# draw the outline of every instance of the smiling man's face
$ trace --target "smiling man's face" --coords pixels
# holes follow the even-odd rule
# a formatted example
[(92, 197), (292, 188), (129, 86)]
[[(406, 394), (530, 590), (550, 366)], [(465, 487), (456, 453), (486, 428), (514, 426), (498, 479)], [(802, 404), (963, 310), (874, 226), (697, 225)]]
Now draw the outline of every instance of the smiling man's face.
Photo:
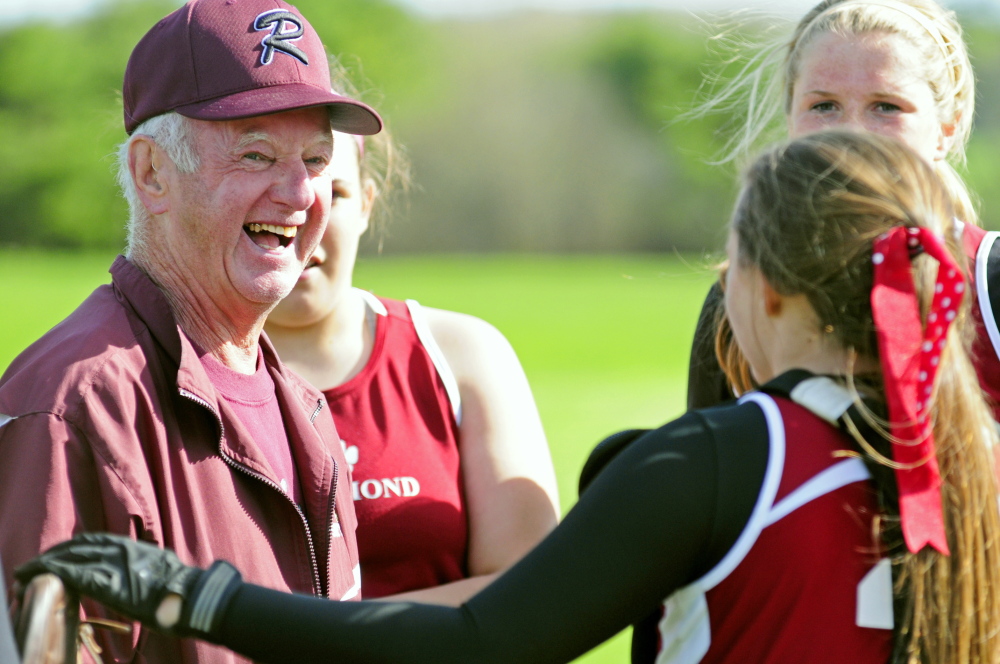
[(329, 171), (332, 179), (333, 197), (326, 231), (315, 252), (294, 289), (269, 315), (267, 324), (290, 328), (299, 328), (312, 325), (325, 318), (344, 302), (344, 298), (351, 288), (353, 271), (362, 234), (366, 231), (375, 194), (375, 183), (369, 178), (361, 178), (357, 137), (335, 132), (335, 148)]
[(201, 164), (195, 173), (179, 174), (169, 194), (171, 214), (160, 224), (155, 222), (150, 238), (173, 263), (171, 271), (188, 281), (196, 280), (193, 290), (211, 299), (213, 306), (242, 319), (244, 309), (255, 311), (272, 306), (291, 291), (323, 233), (331, 204), (331, 178), (327, 169), (333, 153), (333, 137), (326, 109), (317, 107), (237, 120), (211, 122), (192, 120), (194, 142)]

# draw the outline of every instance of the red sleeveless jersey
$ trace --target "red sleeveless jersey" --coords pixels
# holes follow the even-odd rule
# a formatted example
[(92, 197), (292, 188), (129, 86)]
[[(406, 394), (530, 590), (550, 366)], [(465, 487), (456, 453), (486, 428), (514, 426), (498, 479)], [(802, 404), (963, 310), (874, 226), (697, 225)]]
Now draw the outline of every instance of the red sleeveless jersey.
[(656, 664), (702, 664), (730, 662), (781, 663), (789, 662), (883, 664), (889, 660), (893, 644), (891, 572), (872, 539), (872, 519), (878, 512), (877, 496), (861, 459), (836, 456), (838, 452), (853, 449), (850, 440), (838, 428), (788, 399), (753, 392), (743, 399), (757, 402), (766, 416), (769, 436), (769, 459), (764, 481), (750, 519), (734, 546), (711, 572), (667, 598), (659, 625), (660, 643)]
[(1000, 246), (995, 243), (1000, 234), (965, 223), (962, 234), (963, 246), (969, 260), (972, 302), (972, 316), (976, 332), (972, 350), (972, 359), (981, 386), (993, 411), (994, 419), (1000, 421), (1000, 333), (993, 299), (1000, 305), (1000, 291), (1000, 283), (995, 284), (996, 289), (991, 288), (991, 275), (995, 281), (1000, 281)]
[(357, 536), (364, 598), (369, 599), (438, 585), (466, 577), (468, 526), (462, 486), (458, 441), (457, 408), (453, 409), (447, 386), (450, 373), (424, 325), (418, 303), (378, 299), (366, 293), (369, 305), (378, 312), (372, 355), (360, 373), (343, 385), (325, 391), (352, 470), (352, 488), (358, 523)]

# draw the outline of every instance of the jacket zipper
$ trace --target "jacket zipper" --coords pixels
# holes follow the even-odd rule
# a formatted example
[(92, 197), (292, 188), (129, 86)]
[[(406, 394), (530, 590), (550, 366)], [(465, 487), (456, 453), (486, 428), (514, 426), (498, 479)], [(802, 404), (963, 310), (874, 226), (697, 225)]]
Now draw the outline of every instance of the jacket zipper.
[(311, 414), (309, 419), (310, 423), (314, 423), (316, 418), (322, 410), (324, 402), (321, 398), (317, 402), (317, 406)]
[[(273, 488), (287, 499), (299, 515), (303, 525), (309, 550), (313, 580), (314, 593), (320, 596), (329, 596), (324, 593), (319, 573), (315, 548), (308, 521), (300, 507), (274, 482), (264, 476), (239, 463), (227, 455), (223, 449), (224, 433), (224, 425), (220, 415), (208, 402), (183, 388), (179, 388), (180, 395), (200, 405), (213, 414), (220, 428), (220, 435), (218, 447), (220, 454), (228, 465), (260, 481)], [(337, 467), (335, 463), (334, 468), (335, 474), (334, 491), (336, 488), (336, 473)], [(327, 569), (329, 569), (330, 557), (328, 552)]]
[[(328, 516), (329, 530), (328, 528), (329, 544), (327, 553), (326, 568), (327, 570), (331, 569), (333, 544), (332, 529), (335, 522), (341, 531), (341, 538), (345, 537), (344, 536), (336, 510), (335, 500), (339, 481), (339, 466), (334, 458), (331, 455), (330, 459), (333, 464), (333, 470), (332, 489), (328, 501)], [(315, 408), (310, 417), (310, 423), (314, 422), (316, 418), (322, 410), (325, 400), (319, 399)], [(332, 599), (329, 588), (326, 595)]]

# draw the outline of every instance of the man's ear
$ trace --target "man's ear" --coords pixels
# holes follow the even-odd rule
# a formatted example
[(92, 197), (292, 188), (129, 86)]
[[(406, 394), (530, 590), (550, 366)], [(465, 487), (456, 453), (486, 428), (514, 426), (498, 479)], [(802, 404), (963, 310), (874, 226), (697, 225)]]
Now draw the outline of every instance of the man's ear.
[(761, 279), (763, 292), (765, 313), (770, 317), (774, 317), (780, 315), (783, 309), (784, 303), (784, 298), (763, 276)]
[(157, 215), (166, 212), (169, 207), (167, 199), (168, 184), (165, 175), (172, 164), (162, 151), (150, 137), (139, 135), (132, 140), (128, 148), (128, 165), (139, 199), (151, 215)]

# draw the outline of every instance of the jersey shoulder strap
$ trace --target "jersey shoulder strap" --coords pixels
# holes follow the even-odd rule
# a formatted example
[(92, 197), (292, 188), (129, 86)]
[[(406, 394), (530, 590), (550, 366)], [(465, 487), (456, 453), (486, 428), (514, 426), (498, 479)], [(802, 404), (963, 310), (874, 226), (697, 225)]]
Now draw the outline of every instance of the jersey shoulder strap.
[[(793, 370), (771, 381), (762, 389), (795, 402), (844, 431), (859, 435), (866, 441), (877, 441), (880, 436), (868, 423), (869, 419), (862, 416), (853, 397), (847, 389), (829, 377), (815, 375), (805, 370)], [(826, 469), (775, 504), (769, 515), (768, 526), (813, 499), (838, 487), (859, 481), (872, 480), (883, 486), (895, 486), (891, 480), (892, 468), (879, 464), (868, 465), (859, 457), (846, 459)], [(858, 626), (867, 628), (894, 629), (893, 581), (891, 567), (888, 560), (883, 558), (868, 572), (857, 586), (855, 621)], [(894, 492), (882, 495), (884, 500), (896, 501)]]
[(758, 389), (763, 392), (790, 400), (838, 428), (851, 437), (858, 435), (877, 448), (882, 446), (882, 437), (869, 424), (870, 417), (863, 415), (854, 396), (842, 384), (827, 376), (817, 375), (801, 368), (786, 372)]
[(829, 377), (816, 375), (806, 370), (796, 369), (785, 373), (760, 388), (764, 392), (791, 400), (826, 421), (839, 426), (841, 418), (853, 407), (853, 398), (847, 390)]
[(416, 300), (408, 299), (405, 302), (409, 311), (412, 323), (420, 342), (424, 347), (442, 381), (452, 409), (456, 424), (461, 425), (462, 419), (462, 407), (460, 393), (456, 377), (434, 337), (422, 306)]
[(380, 316), (384, 316), (388, 315), (388, 311), (384, 303), (374, 294), (366, 290), (355, 287), (353, 290), (364, 300), (367, 306), (367, 310), (376, 315)]
[[(866, 418), (862, 417), (854, 398), (848, 390), (830, 377), (817, 375), (805, 370), (793, 370), (783, 374), (762, 387), (761, 391), (790, 400), (849, 435), (853, 432), (860, 433), (867, 442), (877, 435), (869, 426)], [(862, 458), (851, 457), (837, 463), (818, 474), (774, 505), (768, 518), (768, 525), (774, 523), (811, 500), (850, 483), (871, 479), (872, 475)]]
[[(822, 419), (848, 432), (854, 429), (859, 429), (865, 434), (871, 433), (865, 427), (865, 418), (861, 416), (854, 398), (846, 388), (828, 376), (817, 375), (801, 368), (788, 371), (759, 388), (762, 392), (787, 399), (803, 407)], [(866, 434), (865, 439), (870, 439)]]
[(461, 398), (456, 377), (433, 335), (422, 306), (415, 300), (409, 299), (404, 302), (393, 300), (384, 300), (364, 289), (354, 288), (366, 303), (366, 314), (369, 324), (375, 329), (375, 318), (392, 315), (404, 320), (408, 317), (419, 342), (426, 352), (443, 384), (456, 424), (460, 425), (462, 420)]

